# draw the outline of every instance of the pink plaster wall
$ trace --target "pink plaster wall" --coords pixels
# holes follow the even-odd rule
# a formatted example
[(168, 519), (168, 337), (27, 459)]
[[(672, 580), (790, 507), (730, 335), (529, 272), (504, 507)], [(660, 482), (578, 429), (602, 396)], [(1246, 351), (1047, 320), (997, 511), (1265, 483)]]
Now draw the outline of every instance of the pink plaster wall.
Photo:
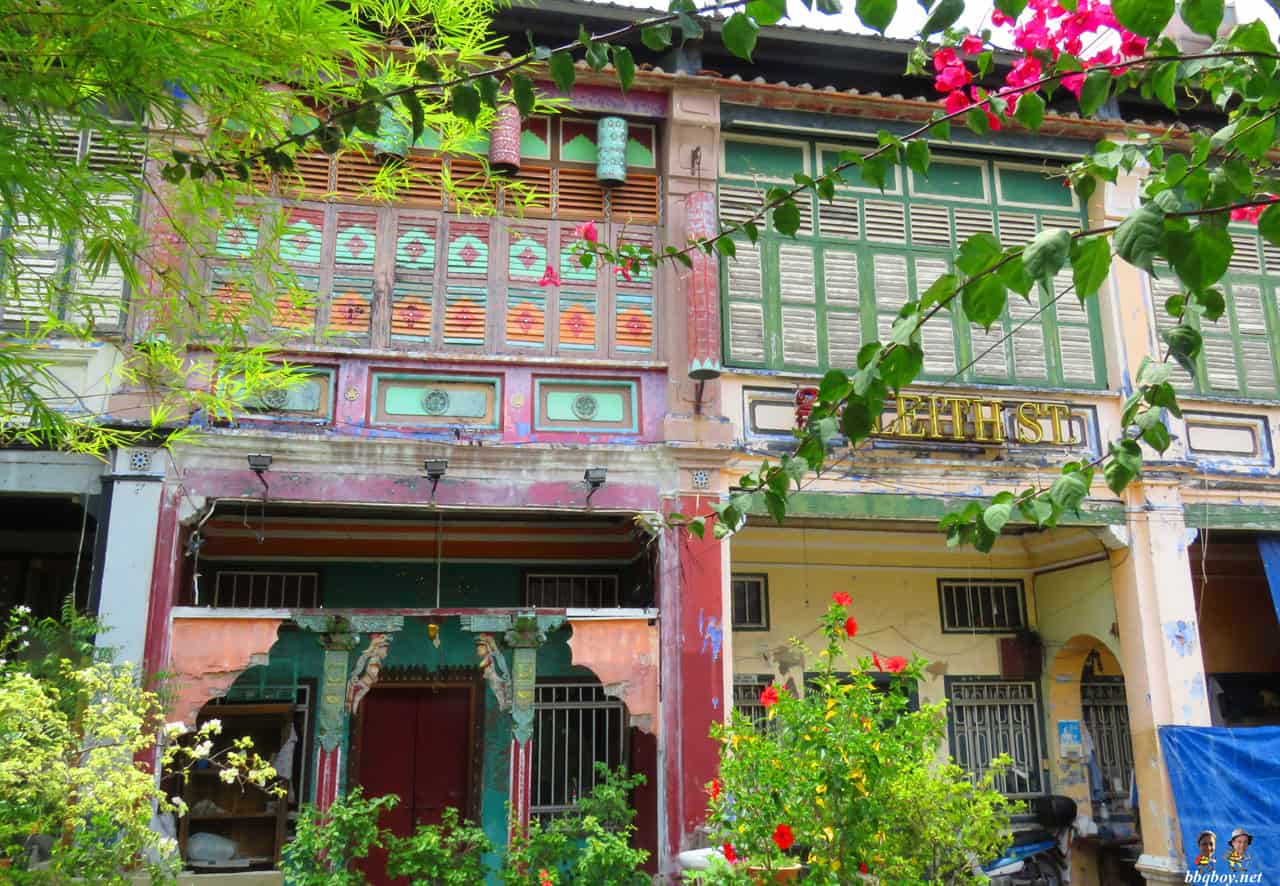
[(170, 664), (171, 678), (176, 687), (176, 698), (171, 711), (175, 719), (193, 724), (201, 707), (211, 699), (222, 695), (235, 679), (252, 664), (253, 657), (266, 654), (274, 643), (281, 620), (266, 618), (175, 618), (173, 622)]
[(617, 620), (571, 619), (572, 636), (569, 641), (573, 663), (590, 669), (605, 686), (606, 692), (626, 702), (632, 725), (655, 736), (659, 732), (658, 705), (658, 629), (645, 619)]

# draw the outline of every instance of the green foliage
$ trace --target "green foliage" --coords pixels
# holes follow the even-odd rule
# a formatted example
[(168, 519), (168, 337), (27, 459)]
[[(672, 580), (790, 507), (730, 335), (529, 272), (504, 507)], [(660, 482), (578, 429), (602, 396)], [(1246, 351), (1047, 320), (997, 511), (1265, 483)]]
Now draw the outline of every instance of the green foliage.
[(480, 826), (461, 821), (457, 809), (445, 808), (440, 825), (419, 825), (412, 835), (406, 838), (391, 837), (388, 841), (387, 873), (394, 877), (407, 877), (411, 886), (473, 886), (484, 881), (489, 872), (483, 856), (493, 850), (492, 844)]
[[(735, 711), (729, 724), (712, 728), (720, 749), (720, 774), (708, 787), (710, 820), (717, 844), (730, 846), (739, 861), (731, 868), (688, 876), (687, 881), (708, 883), (748, 883), (747, 868), (771, 871), (801, 862), (809, 867), (804, 882), (834, 886), (857, 881), (861, 865), (879, 882), (925, 884), (984, 883), (987, 878), (973, 867), (972, 860), (998, 857), (1006, 845), (1011, 804), (991, 787), (991, 772), (976, 783), (954, 764), (938, 762), (936, 754), (946, 730), (942, 704), (910, 710), (911, 683), (921, 678), (923, 661), (882, 663), (845, 654), (847, 608), (834, 601), (820, 619), (827, 646), (816, 655), (794, 640), (806, 661), (818, 660), (821, 671), (800, 696), (786, 688), (772, 687), (778, 698), (763, 723), (753, 723)], [(896, 670), (887, 689), (877, 689), (869, 673), (873, 670)], [(795, 845), (783, 851), (774, 838), (781, 825), (791, 828)], [(996, 760), (994, 773), (1009, 761)]]
[[(378, 820), (383, 810), (390, 808), (400, 801), (394, 794), (367, 799), (357, 787), (335, 801), (323, 812), (310, 805), (304, 806), (300, 812), (294, 838), (284, 848), (281, 866), (287, 882), (296, 886), (356, 886), (367, 883), (364, 873), (353, 867), (354, 862), (367, 857), (372, 849), (386, 843), (388, 832), (379, 827)], [(402, 852), (402, 858), (408, 857), (413, 850), (407, 849)]]

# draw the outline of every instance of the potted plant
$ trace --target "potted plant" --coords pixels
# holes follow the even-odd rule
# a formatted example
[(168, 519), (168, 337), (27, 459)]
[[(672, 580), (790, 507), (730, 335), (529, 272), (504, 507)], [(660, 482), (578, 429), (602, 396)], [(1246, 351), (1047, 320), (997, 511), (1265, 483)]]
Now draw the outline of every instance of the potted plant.
[(921, 678), (924, 661), (896, 656), (849, 656), (844, 648), (858, 633), (848, 594), (837, 593), (820, 621), (827, 646), (816, 653), (794, 640), (805, 661), (816, 663), (817, 675), (803, 688), (767, 686), (759, 697), (768, 717), (757, 725), (735, 710), (727, 724), (713, 728), (712, 737), (720, 744), (720, 773), (708, 785), (708, 823), (725, 861), (706, 871), (686, 875), (687, 882), (761, 884), (793, 881), (846, 886), (850, 883), (975, 884), (985, 882), (979, 863), (999, 856), (1006, 844), (1011, 804), (992, 787), (992, 777), (1004, 760), (977, 782), (955, 764), (937, 758), (945, 730), (944, 704), (913, 706), (912, 684)]

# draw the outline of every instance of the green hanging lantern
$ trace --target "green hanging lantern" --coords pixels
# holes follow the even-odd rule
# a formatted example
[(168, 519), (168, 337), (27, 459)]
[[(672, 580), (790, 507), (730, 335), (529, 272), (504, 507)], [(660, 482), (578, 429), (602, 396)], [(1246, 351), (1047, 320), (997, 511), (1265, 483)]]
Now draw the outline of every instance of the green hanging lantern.
[(384, 104), (380, 109), (378, 133), (373, 142), (375, 156), (385, 159), (403, 159), (407, 157), (412, 143), (411, 129), (388, 107)]
[(616, 187), (626, 183), (626, 153), (628, 137), (628, 123), (623, 117), (609, 116), (599, 119), (597, 130), (597, 180), (603, 187)]

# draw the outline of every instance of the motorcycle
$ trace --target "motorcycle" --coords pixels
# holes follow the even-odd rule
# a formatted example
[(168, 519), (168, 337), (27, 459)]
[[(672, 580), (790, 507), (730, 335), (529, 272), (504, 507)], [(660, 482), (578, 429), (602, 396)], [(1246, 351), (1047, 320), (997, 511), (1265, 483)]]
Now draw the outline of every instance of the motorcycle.
[(1070, 798), (1058, 795), (1036, 798), (1031, 805), (1037, 821), (1037, 827), (1014, 832), (1012, 846), (1002, 857), (981, 866), (994, 886), (1059, 886), (1066, 881), (1068, 862), (1062, 848), (1063, 836), (1068, 835), (1076, 814), (1076, 803)]

